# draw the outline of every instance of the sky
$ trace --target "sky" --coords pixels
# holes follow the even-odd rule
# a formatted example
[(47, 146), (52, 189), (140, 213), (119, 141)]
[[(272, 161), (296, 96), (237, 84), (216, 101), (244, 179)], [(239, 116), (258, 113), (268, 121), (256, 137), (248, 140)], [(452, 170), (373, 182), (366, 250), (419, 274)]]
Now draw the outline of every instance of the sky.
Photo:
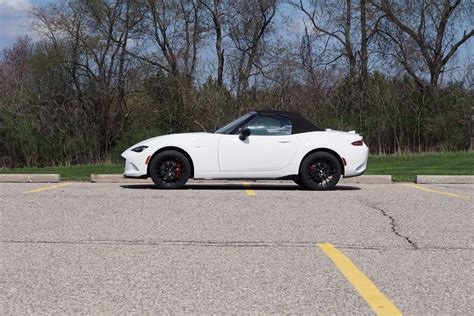
[(49, 0), (0, 0), (0, 50), (8, 47), (12, 44), (18, 36), (29, 35), (33, 37), (29, 28), (28, 10), (34, 5), (40, 5), (45, 3)]

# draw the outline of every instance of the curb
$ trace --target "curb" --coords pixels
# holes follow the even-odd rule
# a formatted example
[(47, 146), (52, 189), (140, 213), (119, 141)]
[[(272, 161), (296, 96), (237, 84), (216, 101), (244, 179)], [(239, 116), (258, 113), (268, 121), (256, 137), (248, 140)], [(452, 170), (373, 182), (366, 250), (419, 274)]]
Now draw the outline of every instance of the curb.
[(124, 178), (122, 174), (91, 174), (91, 182), (96, 183), (152, 183), (151, 179), (150, 178), (146, 179), (142, 179)]
[(0, 174), (0, 182), (5, 183), (9, 183), (7, 182), (14, 183), (56, 183), (60, 182), (60, 174)]
[(416, 179), (416, 183), (421, 184), (474, 184), (474, 176), (465, 175), (461, 176), (454, 176), (432, 175), (417, 175)]
[[(141, 179), (125, 178), (120, 174), (91, 174), (91, 182), (98, 183), (152, 183), (151, 179)], [(251, 183), (262, 184), (294, 184), (293, 180), (225, 180), (213, 179), (209, 180), (201, 179), (193, 180), (195, 179), (190, 179), (187, 184), (208, 184), (212, 183), (229, 184), (241, 184), (242, 181)], [(341, 178), (340, 183), (345, 184), (392, 184), (392, 179), (391, 175), (366, 175), (352, 178)]]

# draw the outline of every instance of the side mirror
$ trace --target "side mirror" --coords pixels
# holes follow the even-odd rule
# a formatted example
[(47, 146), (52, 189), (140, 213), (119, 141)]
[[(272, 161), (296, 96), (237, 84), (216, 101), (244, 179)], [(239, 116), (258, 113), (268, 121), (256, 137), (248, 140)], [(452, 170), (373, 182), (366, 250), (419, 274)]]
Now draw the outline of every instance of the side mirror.
[(251, 130), (249, 128), (245, 128), (239, 131), (239, 139), (242, 141), (246, 140), (251, 134)]

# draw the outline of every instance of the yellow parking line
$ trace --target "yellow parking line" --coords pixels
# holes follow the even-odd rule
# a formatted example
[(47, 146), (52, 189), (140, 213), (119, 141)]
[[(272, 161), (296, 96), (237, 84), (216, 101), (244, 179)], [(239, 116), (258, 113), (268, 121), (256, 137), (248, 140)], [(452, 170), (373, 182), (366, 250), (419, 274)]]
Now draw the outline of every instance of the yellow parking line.
[(250, 183), (248, 182), (242, 182), (244, 186), (245, 187), (249, 188), (245, 190), (245, 191), (248, 196), (252, 196), (252, 197), (256, 196), (256, 192), (252, 189), (250, 187)]
[(394, 304), (387, 298), (382, 293), (369, 278), (362, 273), (350, 260), (350, 259), (337, 249), (331, 243), (317, 243), (317, 245), (333, 262), (339, 270), (352, 285), (361, 296), (370, 306), (377, 315), (403, 315)]
[(58, 188), (67, 186), (71, 184), (72, 183), (64, 183), (60, 184), (51, 186), (38, 188), (30, 191), (26, 191), (25, 193), (33, 193), (40, 192), (44, 191)]
[(416, 184), (404, 183), (405, 184), (401, 184), (401, 185), (414, 188), (428, 192), (435, 193), (452, 197), (456, 198), (465, 199), (467, 200), (472, 198), (469, 196), (461, 195), (453, 193), (435, 190), (419, 185)]

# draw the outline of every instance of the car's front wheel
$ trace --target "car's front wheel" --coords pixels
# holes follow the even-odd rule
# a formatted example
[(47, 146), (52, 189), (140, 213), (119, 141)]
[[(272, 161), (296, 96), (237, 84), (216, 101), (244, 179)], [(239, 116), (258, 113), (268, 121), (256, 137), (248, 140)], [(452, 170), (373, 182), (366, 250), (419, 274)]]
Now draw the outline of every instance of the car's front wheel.
[(297, 177), (299, 178), (293, 179), (294, 183), (298, 185), (303, 187), (305, 186), (301, 179), (302, 178)]
[(179, 152), (174, 150), (167, 150), (159, 153), (151, 160), (149, 170), (150, 176), (157, 187), (163, 189), (179, 189), (183, 187), (189, 178), (191, 173), (191, 165), (186, 156)]
[(300, 178), (306, 188), (313, 190), (329, 190), (334, 188), (339, 181), (342, 171), (340, 163), (334, 155), (326, 152), (316, 152), (311, 154), (303, 160), (300, 169)]

